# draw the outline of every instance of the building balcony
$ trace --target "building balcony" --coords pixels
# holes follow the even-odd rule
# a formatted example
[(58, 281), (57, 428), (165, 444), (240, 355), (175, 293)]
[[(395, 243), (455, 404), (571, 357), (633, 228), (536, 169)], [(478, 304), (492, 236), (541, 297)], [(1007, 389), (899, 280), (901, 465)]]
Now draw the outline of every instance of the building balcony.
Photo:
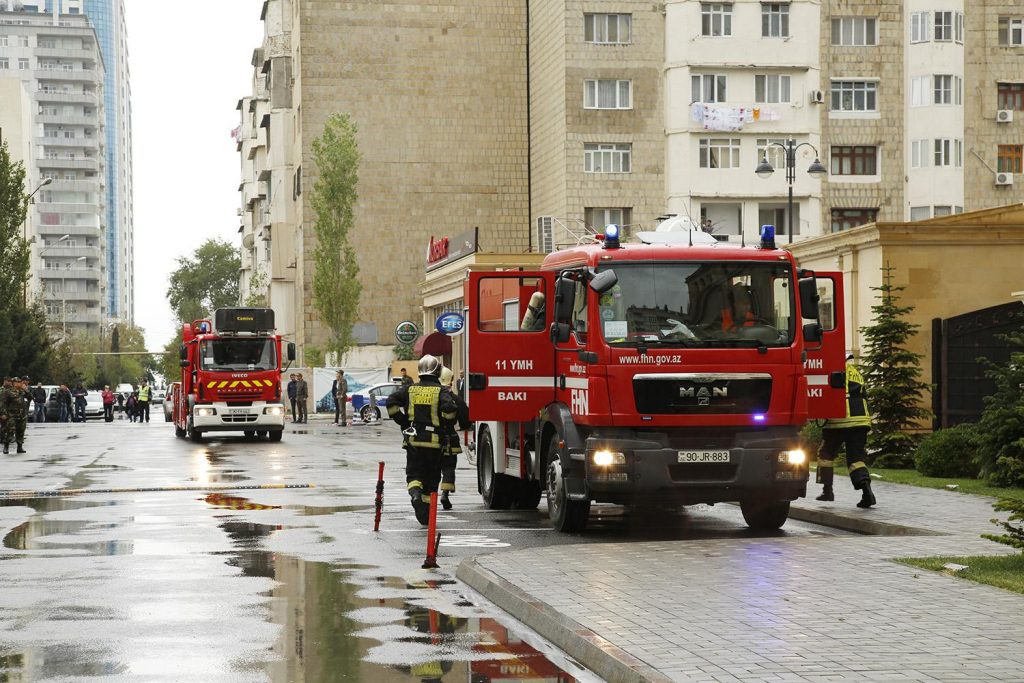
[(78, 49), (55, 47), (37, 47), (35, 53), (38, 57), (74, 60), (93, 61), (97, 59), (97, 51), (93, 49)]
[(33, 71), (35, 77), (39, 80), (66, 82), (97, 82), (103, 78), (102, 72), (96, 70), (76, 69), (71, 70), (58, 68), (48, 69), (42, 69), (38, 68)]
[(49, 92), (41, 89), (37, 91), (37, 101), (41, 103), (82, 103), (96, 105), (100, 102), (97, 92)]
[(72, 237), (80, 236), (89, 237), (98, 237), (100, 234), (100, 228), (96, 225), (64, 225), (38, 224), (35, 231), (49, 241), (57, 240), (64, 235), (68, 235)]
[(103, 208), (99, 203), (81, 203), (53, 202), (49, 203), (41, 202), (36, 202), (39, 213), (81, 213), (94, 214), (98, 212)]
[(62, 158), (44, 158), (36, 160), (36, 165), (40, 170), (55, 169), (81, 169), (94, 171), (98, 171), (100, 160), (94, 157), (79, 157), (74, 159)]
[(55, 125), (81, 125), (97, 127), (100, 123), (98, 115), (94, 113), (89, 115), (84, 114), (72, 115), (66, 115), (60, 114), (56, 115), (50, 114), (38, 114), (35, 120), (39, 123)]
[(50, 191), (69, 191), (99, 193), (101, 186), (99, 179), (83, 179), (67, 180), (59, 179), (53, 181), (48, 187)]
[(80, 324), (99, 325), (102, 315), (102, 310), (98, 307), (86, 311), (70, 312), (62, 315), (60, 312), (50, 317), (51, 322), (59, 325), (63, 323), (69, 324)]
[(86, 149), (98, 149), (100, 145), (100, 141), (97, 136), (89, 138), (81, 136), (72, 138), (56, 137), (36, 137), (36, 144), (48, 148), (58, 147), (63, 148), (71, 147)]
[(99, 303), (101, 299), (102, 293), (96, 288), (79, 291), (67, 291), (62, 294), (58, 291), (44, 291), (43, 297), (45, 302), (51, 302), (60, 304), (60, 302), (80, 302)]
[(95, 259), (99, 259), (101, 254), (99, 246), (63, 246), (63, 242), (60, 246), (54, 245), (40, 248), (40, 256), (46, 259), (59, 258), (78, 258), (84, 256)]
[(40, 271), (40, 280), (59, 280), (63, 281), (78, 280), (83, 280), (91, 282), (98, 282), (102, 275), (101, 269), (97, 268), (78, 267), (76, 268), (47, 268)]

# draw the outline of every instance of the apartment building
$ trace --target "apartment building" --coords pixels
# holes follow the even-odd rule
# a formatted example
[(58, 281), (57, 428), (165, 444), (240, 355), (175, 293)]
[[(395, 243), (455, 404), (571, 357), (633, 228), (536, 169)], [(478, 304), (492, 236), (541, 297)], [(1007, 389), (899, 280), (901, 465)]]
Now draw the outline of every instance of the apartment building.
[(545, 252), (582, 241), (611, 222), (622, 226), (626, 236), (638, 226), (652, 226), (664, 211), (665, 159), (662, 66), (664, 62), (665, 20), (659, 6), (633, 0), (600, 4), (571, 0), (539, 0), (529, 3), (529, 61), (530, 191), (531, 217), (536, 228), (530, 250)]
[(258, 265), (269, 280), (270, 305), (294, 321), (290, 326), (301, 349), (321, 346), (327, 335), (313, 304), (312, 289), (315, 216), (308, 197), (318, 178), (310, 147), (333, 112), (348, 112), (357, 127), (361, 158), (356, 223), (349, 237), (357, 253), (363, 291), (356, 334), (359, 343), (393, 345), (393, 330), (400, 321), (419, 315), (424, 248), (431, 236), (455, 234), (479, 225), (481, 242), (495, 251), (527, 251), (530, 239), (527, 126), (525, 4), (494, 0), (393, 3), (369, 1), (339, 4), (268, 0), (262, 9), (266, 37), (254, 61), (254, 93), (239, 105), (243, 166), (241, 232), (248, 251), (242, 285), (250, 283)]
[[(821, 181), (805, 172), (822, 151), (820, 117), (825, 102), (820, 87), (820, 3), (804, 1), (780, 2), (702, 2), (694, 0), (668, 0), (665, 4), (665, 108), (666, 212), (688, 218), (723, 241), (756, 241), (760, 224), (778, 225), (780, 240), (802, 239), (820, 234)], [(795, 177), (793, 181), (793, 216), (789, 216), (785, 144), (789, 139), (795, 140)], [(760, 178), (754, 171), (763, 158), (776, 170), (767, 178)], [(791, 219), (794, 236), (788, 234)]]
[(37, 7), (0, 1), (0, 76), (17, 77), (34, 98), (30, 148), (36, 177), (30, 178), (34, 229), (33, 278), (34, 289), (42, 298), (53, 328), (63, 334), (81, 330), (97, 331), (107, 317), (105, 237), (104, 222), (106, 204), (105, 160), (105, 123), (103, 115), (104, 65), (95, 31), (83, 15), (65, 14), (53, 17), (39, 13)]

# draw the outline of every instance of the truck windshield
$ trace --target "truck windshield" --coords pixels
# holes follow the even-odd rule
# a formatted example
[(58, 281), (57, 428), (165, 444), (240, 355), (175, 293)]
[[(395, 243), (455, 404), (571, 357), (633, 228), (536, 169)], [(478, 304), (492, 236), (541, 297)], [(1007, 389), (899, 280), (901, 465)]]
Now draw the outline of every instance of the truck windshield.
[(685, 347), (788, 346), (793, 338), (795, 325), (792, 270), (788, 264), (764, 262), (698, 262), (640, 263), (618, 262), (613, 266), (619, 282), (612, 290), (598, 297), (600, 326), (605, 340), (609, 345), (622, 347), (659, 345)]
[(255, 339), (220, 339), (203, 341), (201, 345), (201, 366), (203, 370), (224, 371), (247, 371), (268, 370), (277, 369), (276, 347), (273, 340), (265, 338)]

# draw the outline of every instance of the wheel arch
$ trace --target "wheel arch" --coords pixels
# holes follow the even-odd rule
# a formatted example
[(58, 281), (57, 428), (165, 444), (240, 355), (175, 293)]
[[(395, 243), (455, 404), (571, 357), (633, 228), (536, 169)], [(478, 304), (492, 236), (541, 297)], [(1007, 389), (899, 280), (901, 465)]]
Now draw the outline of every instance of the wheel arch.
[(565, 447), (558, 449), (563, 469), (567, 470), (571, 468), (571, 461), (568, 453), (572, 450), (582, 450), (585, 446), (585, 438), (573, 420), (570, 410), (564, 403), (551, 403), (546, 409), (540, 421), (541, 439), (539, 453), (546, 454), (551, 441), (557, 439), (564, 442)]

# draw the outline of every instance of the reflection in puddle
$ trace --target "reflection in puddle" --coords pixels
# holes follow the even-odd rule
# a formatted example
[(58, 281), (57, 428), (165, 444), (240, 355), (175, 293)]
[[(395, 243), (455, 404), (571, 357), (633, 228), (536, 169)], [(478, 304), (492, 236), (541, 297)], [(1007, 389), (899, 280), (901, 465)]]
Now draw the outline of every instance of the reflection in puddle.
[(237, 547), (228, 553), (227, 564), (241, 568), (244, 575), (273, 578), (278, 584), (268, 592), (270, 621), (283, 627), (274, 649), (276, 659), (266, 664), (272, 681), (304, 681), (311, 683), (344, 680), (468, 681), (476, 683), (504, 680), (570, 683), (577, 681), (497, 621), (487, 617), (469, 601), (441, 591), (456, 582), (450, 579), (411, 581), (379, 574), (379, 567), (307, 562), (292, 556), (261, 550), (261, 541), (279, 528), (274, 526), (231, 521), (220, 525)]
[(111, 652), (101, 650), (80, 648), (63, 644), (49, 646), (33, 647), (30, 654), (14, 653), (3, 654), (0, 649), (0, 682), (13, 681), (60, 680), (104, 675), (128, 673), (129, 669), (125, 663), (117, 661)]
[(3, 547), (16, 550), (73, 550), (77, 554), (101, 556), (132, 554), (132, 543), (114, 540), (89, 541), (83, 542), (73, 537), (84, 530), (99, 530), (116, 528), (118, 524), (81, 520), (56, 520), (46, 518), (47, 513), (52, 512), (119, 505), (116, 501), (92, 502), (56, 497), (0, 500), (0, 507), (17, 506), (31, 507), (36, 513), (26, 521), (10, 530), (3, 538)]
[(205, 502), (214, 507), (227, 509), (246, 510), (263, 510), (280, 509), (281, 505), (268, 505), (253, 503), (247, 498), (216, 493), (212, 493), (203, 498)]

